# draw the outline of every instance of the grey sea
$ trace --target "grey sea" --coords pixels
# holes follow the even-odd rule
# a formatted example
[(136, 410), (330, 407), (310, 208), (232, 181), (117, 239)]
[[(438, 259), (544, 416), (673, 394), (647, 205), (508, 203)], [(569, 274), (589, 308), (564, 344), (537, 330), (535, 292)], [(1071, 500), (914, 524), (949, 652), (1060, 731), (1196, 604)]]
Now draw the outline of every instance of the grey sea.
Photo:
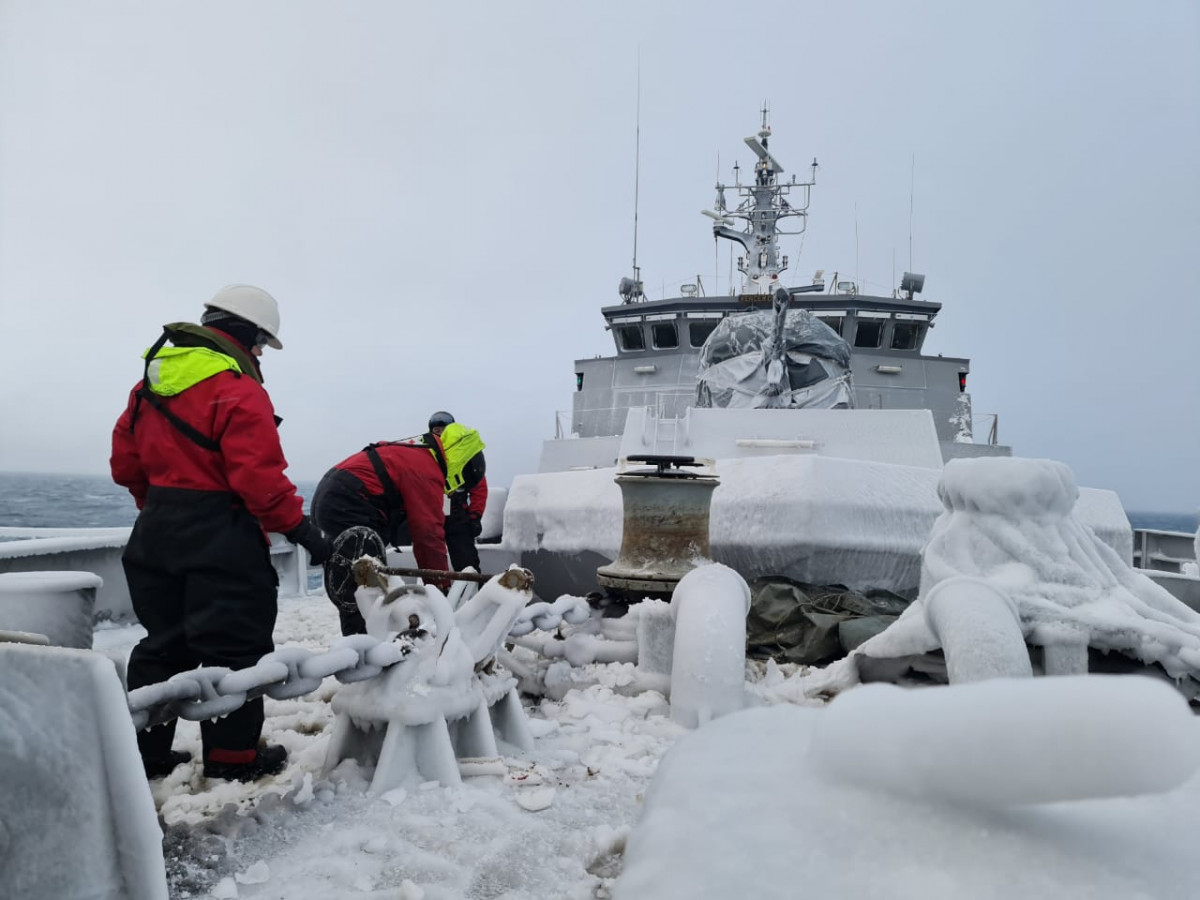
[[(0, 526), (25, 527), (115, 527), (132, 525), (137, 515), (137, 509), (129, 493), (104, 476), (19, 473), (0, 473)], [(296, 482), (305, 502), (305, 510), (316, 482)]]
[[(0, 472), (0, 526), (31, 527), (111, 527), (132, 525), (137, 515), (136, 507), (127, 491), (115, 485), (107, 477), (91, 475), (59, 475)], [(1197, 513), (1142, 511), (1126, 510), (1132, 527), (1191, 533), (1198, 529)], [(316, 482), (297, 481), (297, 486), (305, 500), (305, 509)]]

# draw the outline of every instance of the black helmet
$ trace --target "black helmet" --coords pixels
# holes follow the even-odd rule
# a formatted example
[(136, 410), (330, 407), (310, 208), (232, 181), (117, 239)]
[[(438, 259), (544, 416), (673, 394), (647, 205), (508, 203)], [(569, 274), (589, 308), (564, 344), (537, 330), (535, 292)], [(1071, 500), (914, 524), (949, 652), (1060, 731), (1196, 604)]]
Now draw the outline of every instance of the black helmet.
[(438, 411), (431, 415), (428, 424), (429, 431), (436, 427), (444, 427), (455, 422), (454, 418), (448, 411)]

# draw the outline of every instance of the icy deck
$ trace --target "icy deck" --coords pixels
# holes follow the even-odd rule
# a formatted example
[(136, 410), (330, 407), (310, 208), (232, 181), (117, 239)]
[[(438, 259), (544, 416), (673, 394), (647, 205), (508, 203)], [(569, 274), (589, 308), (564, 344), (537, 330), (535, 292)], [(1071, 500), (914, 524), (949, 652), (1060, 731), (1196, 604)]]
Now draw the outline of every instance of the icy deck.
[[(644, 796), (661, 761), (666, 782), (656, 790), (668, 815), (679, 806), (679, 784), (695, 784), (698, 794), (747, 819), (725, 836), (738, 846), (712, 846), (715, 836), (676, 834), (653, 876), (686, 868), (697, 852), (726, 859), (715, 886), (728, 885), (733, 861), (745, 872), (788, 869), (763, 857), (779, 842), (763, 835), (790, 820), (794, 802), (783, 795), (803, 788), (795, 772), (804, 748), (785, 727), (774, 733), (745, 731), (743, 723), (764, 723), (763, 710), (735, 714), (699, 730), (664, 761), (664, 754), (690, 732), (671, 721), (666, 701), (658, 693), (624, 696), (634, 666), (620, 664), (573, 669), (560, 662), (560, 681), (601, 679), (601, 684), (568, 691), (560, 702), (542, 700), (528, 709), (538, 742), (531, 753), (502, 748), (503, 761), (476, 765), (461, 787), (443, 788), (435, 783), (368, 797), (369, 772), (348, 761), (323, 780), (319, 777), (334, 720), (328, 699), (339, 689), (333, 678), (309, 698), (266, 702), (266, 737), (290, 750), (289, 766), (280, 776), (250, 785), (205, 781), (194, 762), (151, 784), (166, 831), (165, 854), (172, 898), (391, 898), (397, 900), (604, 898), (619, 892), (624, 839), (643, 814)], [(1177, 892), (1193, 868), (1175, 858), (1199, 820), (1200, 778), (1168, 794), (1078, 804), (1058, 819), (1033, 809), (1027, 817), (1056, 832), (1056, 850), (1038, 851), (1047, 892), (1059, 890), (1056, 872), (1074, 878), (1090, 864), (1069, 849), (1090, 834), (1101, 835), (1105, 847), (1090, 854), (1120, 869), (1122, 855), (1149, 852), (1120, 825), (1127, 814), (1159, 836), (1180, 836), (1153, 851), (1171, 865), (1137, 864), (1112, 882), (1101, 872), (1098, 897), (1116, 897), (1145, 876), (1142, 896), (1159, 896), (1153, 873), (1163, 872), (1176, 896), (1200, 895), (1200, 867), (1196, 867), (1195, 891)], [(1024, 852), (1010, 841), (998, 857), (977, 843), (997, 814), (947, 811), (927, 797), (917, 818), (942, 845), (964, 839), (985, 869), (971, 878), (979, 896), (1005, 897), (1003, 867)], [(322, 650), (339, 635), (334, 607), (321, 595), (281, 600), (275, 642)], [(909, 834), (913, 857), (898, 862), (913, 896), (947, 899), (958, 896), (955, 878), (923, 862), (924, 836)], [(794, 667), (748, 666), (747, 703), (753, 706), (797, 698)], [(754, 736), (773, 747), (744, 772), (735, 760), (703, 749), (723, 735)], [(96, 632), (95, 648), (120, 654), (128, 651), (142, 634), (139, 626), (105, 627)], [(879, 810), (861, 798), (827, 813), (870, 820)], [(181, 721), (174, 746), (199, 754), (197, 725)], [(647, 877), (647, 854), (664, 833), (654, 825), (636, 856), (638, 879)], [(761, 789), (778, 801), (761, 823), (753, 791)], [(912, 817), (895, 800), (877, 799), (902, 822)], [(948, 829), (936, 825), (947, 814), (958, 826)], [(1129, 760), (1134, 765), (1155, 765), (1155, 759)]]
[[(586, 869), (637, 818), (643, 793), (662, 755), (686, 730), (670, 721), (662, 695), (621, 696), (608, 686), (572, 692), (561, 702), (545, 701), (529, 710), (538, 745), (532, 753), (504, 757), (503, 774), (469, 777), (461, 788), (446, 789), (432, 783), (419, 790), (391, 792), (375, 798), (365, 796), (370, 774), (349, 761), (323, 781), (319, 777), (334, 720), (329, 701), (339, 685), (329, 678), (318, 693), (296, 700), (266, 701), (266, 738), (289, 749), (289, 766), (280, 776), (250, 785), (205, 780), (195, 762), (150, 785), (166, 831), (165, 854), (172, 897), (382, 897), (402, 899), (590, 897), (608, 881)], [(320, 651), (340, 635), (336, 611), (323, 595), (281, 600), (275, 641)], [(126, 653), (144, 632), (137, 626), (100, 628), (95, 635), (95, 649)], [(180, 721), (174, 747), (200, 755), (198, 726)], [(604, 675), (614, 685), (634, 667), (609, 666)]]

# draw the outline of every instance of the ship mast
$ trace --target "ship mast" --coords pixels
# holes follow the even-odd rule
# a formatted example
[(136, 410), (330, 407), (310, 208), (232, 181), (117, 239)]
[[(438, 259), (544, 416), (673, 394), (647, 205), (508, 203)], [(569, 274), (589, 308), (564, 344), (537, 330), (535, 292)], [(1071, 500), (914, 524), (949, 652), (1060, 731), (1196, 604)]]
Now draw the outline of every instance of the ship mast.
[[(785, 168), (768, 152), (771, 129), (768, 123), (769, 108), (764, 103), (760, 132), (743, 140), (757, 156), (753, 184), (742, 184), (735, 165), (735, 183), (731, 186), (741, 199), (736, 209), (728, 211), (725, 195), (728, 185), (717, 182), (716, 211), (703, 210), (703, 214), (714, 220), (713, 237), (734, 241), (743, 247), (746, 255), (738, 257), (738, 269), (745, 277), (742, 294), (770, 296), (779, 285), (779, 275), (788, 268), (788, 257), (779, 252), (779, 237), (803, 234), (806, 228), (811, 186), (815, 185), (817, 161), (813, 159), (811, 179), (806, 182), (797, 182), (794, 174), (788, 182), (778, 180)], [(800, 228), (794, 231), (780, 231), (779, 222), (788, 217), (800, 218)], [(793, 189), (803, 189), (803, 205), (795, 206), (786, 199)], [(733, 229), (737, 219), (746, 223), (741, 231)]]

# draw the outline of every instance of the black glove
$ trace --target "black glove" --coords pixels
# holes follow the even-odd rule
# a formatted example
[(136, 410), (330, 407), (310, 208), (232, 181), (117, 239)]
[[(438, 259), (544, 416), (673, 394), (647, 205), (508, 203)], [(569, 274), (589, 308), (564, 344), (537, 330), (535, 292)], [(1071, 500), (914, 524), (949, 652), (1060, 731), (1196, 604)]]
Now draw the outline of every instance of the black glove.
[(322, 531), (312, 521), (309, 517), (305, 516), (297, 526), (285, 534), (286, 538), (293, 543), (303, 546), (308, 552), (311, 564), (315, 566), (324, 564), (332, 555), (333, 549), (332, 543)]
[(482, 526), (481, 519), (477, 517), (471, 517), (469, 520), (469, 524), (470, 532), (473, 538), (476, 538), (480, 536), (482, 532)]

